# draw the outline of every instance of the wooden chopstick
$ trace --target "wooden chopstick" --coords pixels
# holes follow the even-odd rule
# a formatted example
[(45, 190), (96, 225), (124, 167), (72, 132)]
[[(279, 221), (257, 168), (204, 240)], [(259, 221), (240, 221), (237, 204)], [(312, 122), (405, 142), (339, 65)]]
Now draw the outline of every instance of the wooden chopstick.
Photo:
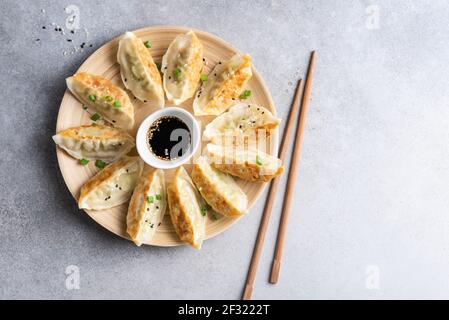
[(276, 284), (278, 281), (285, 237), (291, 205), (293, 197), (293, 193), (296, 180), (298, 166), (301, 149), (301, 144), (303, 137), (305, 122), (309, 101), (316, 58), (315, 50), (311, 54), (305, 85), (304, 93), (302, 97), (300, 114), (299, 117), (299, 123), (296, 130), (295, 141), (290, 167), (285, 195), (283, 208), (280, 221), (274, 257), (271, 270), (270, 283)]
[[(251, 299), (256, 273), (262, 250), (266, 232), (271, 214), (271, 212), (278, 187), (280, 179), (279, 176), (273, 180), (268, 193), (267, 200), (260, 224), (256, 241), (247, 276), (246, 283), (243, 294), (242, 299), (247, 300)], [(288, 148), (291, 135), (294, 125), (297, 113), (298, 113), (300, 97), (302, 92), (302, 87), (303, 81), (299, 80), (293, 102), (291, 107), (289, 116), (284, 133), (279, 153), (279, 158), (284, 162)]]

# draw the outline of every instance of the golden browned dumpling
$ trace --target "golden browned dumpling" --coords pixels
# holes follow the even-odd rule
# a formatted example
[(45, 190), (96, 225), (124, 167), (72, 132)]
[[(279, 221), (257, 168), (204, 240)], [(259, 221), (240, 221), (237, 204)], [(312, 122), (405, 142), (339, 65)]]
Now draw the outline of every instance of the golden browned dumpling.
[(131, 198), (127, 215), (127, 232), (136, 245), (140, 246), (143, 243), (147, 243), (151, 240), (162, 221), (167, 207), (167, 200), (164, 173), (160, 168), (148, 174), (142, 174)]
[(245, 180), (254, 181), (269, 181), (283, 172), (282, 161), (277, 158), (259, 150), (244, 147), (226, 146), (222, 146), (211, 144), (207, 144), (207, 155), (213, 166), (222, 171)]
[(131, 32), (126, 32), (124, 36), (120, 39), (117, 55), (117, 60), (120, 66), (122, 80), (126, 88), (132, 92), (136, 98), (144, 102), (149, 101), (153, 102), (159, 107), (164, 107), (165, 100), (160, 73), (151, 55), (149, 50), (141, 39), (137, 37)]
[(203, 83), (196, 95), (193, 106), (195, 115), (199, 116), (208, 115), (219, 115), (228, 109), (242, 93), (246, 84), (252, 75), (251, 64), (251, 57), (246, 54), (235, 54), (230, 60), (217, 64), (208, 76), (208, 80)]
[(184, 168), (181, 166), (177, 168), (171, 183), (167, 189), (170, 216), (176, 232), (181, 240), (189, 244), (195, 248), (200, 250), (205, 234), (205, 229), (206, 213), (201, 197), (191, 179)]
[(102, 117), (115, 126), (129, 131), (134, 125), (134, 108), (126, 92), (114, 84), (109, 80), (101, 76), (80, 72), (66, 79), (67, 86), (74, 95), (84, 104), (90, 107)]
[(192, 97), (199, 85), (200, 78), (203, 67), (203, 47), (197, 36), (192, 30), (184, 34), (178, 35), (171, 43), (163, 58), (162, 62), (163, 82), (165, 91), (168, 99), (177, 105)]
[(128, 153), (135, 146), (134, 138), (127, 133), (117, 128), (98, 124), (92, 124), (66, 129), (53, 136), (55, 143), (73, 157), (78, 159), (95, 160), (103, 160), (107, 162), (111, 162)]
[(100, 171), (85, 183), (81, 189), (78, 204), (80, 209), (102, 210), (122, 204), (129, 200), (138, 180), (143, 168), (143, 161), (138, 157), (128, 157), (126, 156), (117, 160)]
[(236, 183), (232, 177), (225, 173), (219, 171), (210, 165), (208, 161), (205, 157), (200, 157), (195, 161), (191, 176), (195, 184), (203, 197), (210, 206), (217, 212), (225, 216), (233, 217), (245, 214), (248, 206), (248, 200), (246, 195)]
[(267, 108), (253, 104), (248, 104), (240, 103), (233, 106), (226, 112), (217, 117), (206, 126), (203, 135), (203, 139), (213, 141), (223, 139), (223, 135), (240, 137), (259, 134), (259, 130), (265, 130), (266, 136), (268, 137), (273, 129), (276, 129), (279, 125), (280, 119), (275, 117)]

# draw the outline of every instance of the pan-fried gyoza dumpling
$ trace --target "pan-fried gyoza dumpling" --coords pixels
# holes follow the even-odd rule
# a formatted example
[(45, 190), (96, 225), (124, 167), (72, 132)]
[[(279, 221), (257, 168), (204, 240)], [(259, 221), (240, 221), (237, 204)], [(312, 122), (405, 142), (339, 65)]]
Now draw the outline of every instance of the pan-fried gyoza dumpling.
[(147, 174), (142, 174), (138, 183), (132, 195), (127, 214), (127, 232), (136, 245), (140, 246), (142, 243), (146, 243), (151, 240), (162, 221), (166, 210), (167, 202), (165, 183), (164, 172), (159, 169)]
[(201, 197), (198, 192), (190, 177), (187, 173), (183, 166), (177, 168), (171, 184), (167, 188), (168, 199), (170, 216), (176, 232), (181, 240), (189, 244), (200, 250), (205, 234), (206, 211), (204, 209)]
[(103, 160), (107, 162), (111, 162), (128, 153), (135, 146), (134, 138), (120, 129), (98, 124), (92, 124), (66, 129), (53, 136), (53, 139), (58, 146), (66, 151), (68, 154), (77, 159), (96, 160)]
[(239, 136), (246, 135), (250, 132), (256, 133), (258, 130), (262, 129), (266, 131), (266, 136), (270, 136), (270, 130), (277, 128), (280, 122), (280, 119), (275, 117), (268, 109), (254, 104), (246, 104), (240, 103), (233, 106), (226, 112), (216, 118), (206, 126), (202, 137), (206, 140), (215, 140), (213, 139), (224, 135)]
[(118, 63), (120, 64), (121, 76), (125, 86), (129, 90), (133, 93), (135, 97), (142, 101), (155, 101), (157, 106), (164, 107), (164, 92), (162, 86), (161, 76), (148, 48), (144, 44), (141, 39), (137, 37), (131, 32), (126, 32), (119, 42), (119, 46), (117, 56)]
[(84, 104), (90, 107), (106, 120), (115, 126), (129, 131), (133, 126), (134, 122), (134, 108), (126, 92), (114, 84), (109, 80), (101, 76), (93, 75), (84, 72), (80, 72), (66, 79), (67, 86), (74, 95)]
[(208, 76), (208, 80), (204, 82), (196, 95), (193, 106), (195, 115), (199, 116), (206, 115), (219, 115), (228, 109), (242, 93), (247, 82), (252, 77), (251, 62), (251, 57), (246, 54), (242, 54), (238, 53), (225, 62), (217, 64)]
[(198, 87), (203, 65), (203, 46), (193, 31), (189, 31), (188, 33), (179, 35), (173, 40), (163, 58), (162, 62), (163, 82), (165, 91), (168, 99), (177, 105), (192, 97)]
[(89, 179), (81, 189), (78, 204), (80, 209), (102, 210), (122, 204), (129, 200), (138, 180), (143, 168), (143, 161), (138, 157), (128, 157), (126, 156), (117, 160), (100, 171), (96, 175)]
[(254, 181), (269, 181), (283, 172), (282, 161), (276, 157), (270, 155), (254, 148), (239, 147), (224, 145), (226, 146), (222, 146), (211, 144), (207, 144), (207, 155), (213, 166), (222, 171), (245, 180)]
[(211, 165), (205, 157), (199, 157), (194, 164), (191, 176), (200, 193), (208, 204), (217, 212), (225, 216), (233, 217), (245, 214), (248, 206), (248, 200), (246, 195), (236, 183), (232, 177), (226, 173), (219, 171)]

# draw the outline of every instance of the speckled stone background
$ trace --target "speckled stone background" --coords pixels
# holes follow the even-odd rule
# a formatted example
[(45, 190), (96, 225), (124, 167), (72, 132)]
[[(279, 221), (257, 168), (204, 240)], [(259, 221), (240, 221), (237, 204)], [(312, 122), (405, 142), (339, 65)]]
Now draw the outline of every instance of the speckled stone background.
[[(449, 298), (449, 104), (449, 3), (445, 1), (285, 1), (80, 1), (23, 1), (1, 0), (0, 5), (0, 104), (0, 298), (117, 298), (238, 299), (241, 294), (264, 202), (265, 194), (247, 216), (225, 233), (206, 242), (201, 252), (185, 247), (169, 248), (137, 247), (105, 230), (78, 209), (60, 174), (52, 141), (58, 109), (65, 87), (64, 79), (75, 72), (82, 62), (100, 45), (125, 31), (158, 24), (172, 24), (195, 27), (214, 33), (250, 54), (271, 91), (281, 117), (285, 119), (293, 94), (295, 81), (304, 75), (310, 50), (317, 49), (318, 57), (298, 179), (279, 284), (273, 286), (267, 282), (282, 201), (282, 190), (275, 206), (255, 286), (254, 299), (335, 298)], [(63, 9), (71, 3), (79, 8), (81, 30), (72, 37), (54, 32), (52, 22), (65, 27), (66, 14)], [(76, 265), (80, 273), (80, 289), (66, 289), (66, 267)], [(70, 54), (71, 46), (87, 42), (85, 50)], [(87, 39), (83, 27), (90, 31)]]

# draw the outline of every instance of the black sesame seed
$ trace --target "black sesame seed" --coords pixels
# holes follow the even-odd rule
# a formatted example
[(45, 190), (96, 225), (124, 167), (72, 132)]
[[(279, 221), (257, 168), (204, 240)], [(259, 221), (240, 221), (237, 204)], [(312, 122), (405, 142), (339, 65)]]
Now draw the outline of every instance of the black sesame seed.
[(167, 69), (167, 66), (165, 66), (164, 69)]
[(119, 190), (122, 190), (122, 187), (119, 187)]
[(218, 64), (222, 64), (221, 60), (220, 62), (219, 60)]
[(72, 39), (67, 39), (68, 42), (72, 42)]
[(46, 29), (46, 26), (42, 26), (42, 29)]
[(260, 110), (260, 108), (257, 108), (257, 110)]
[(115, 187), (118, 188), (118, 184), (116, 184)]
[(73, 30), (69, 31), (73, 34), (76, 32)]
[(40, 41), (39, 37), (38, 39), (37, 37), (36, 41)]
[(147, 100), (142, 101), (145, 103), (147, 103)]
[(171, 79), (171, 76), (169, 76), (169, 79)]
[(114, 120), (111, 121), (114, 123), (116, 123), (116, 121)]
[(161, 222), (159, 222), (158, 226), (162, 225), (161, 224)]
[(261, 113), (264, 114), (264, 111)]
[(159, 208), (159, 206), (156, 206), (157, 211)]
[(242, 127), (242, 125), (239, 125), (240, 130)]
[(147, 208), (147, 212), (148, 211), (151, 209)]
[(202, 60), (205, 61), (206, 61), (204, 57)]
[(127, 82), (127, 78), (125, 78), (124, 81)]
[(93, 47), (92, 43), (91, 45), (90, 43), (89, 47)]
[(55, 31), (58, 31), (58, 28), (55, 28)]
[(217, 76), (216, 72), (215, 74), (214, 72), (214, 76)]

